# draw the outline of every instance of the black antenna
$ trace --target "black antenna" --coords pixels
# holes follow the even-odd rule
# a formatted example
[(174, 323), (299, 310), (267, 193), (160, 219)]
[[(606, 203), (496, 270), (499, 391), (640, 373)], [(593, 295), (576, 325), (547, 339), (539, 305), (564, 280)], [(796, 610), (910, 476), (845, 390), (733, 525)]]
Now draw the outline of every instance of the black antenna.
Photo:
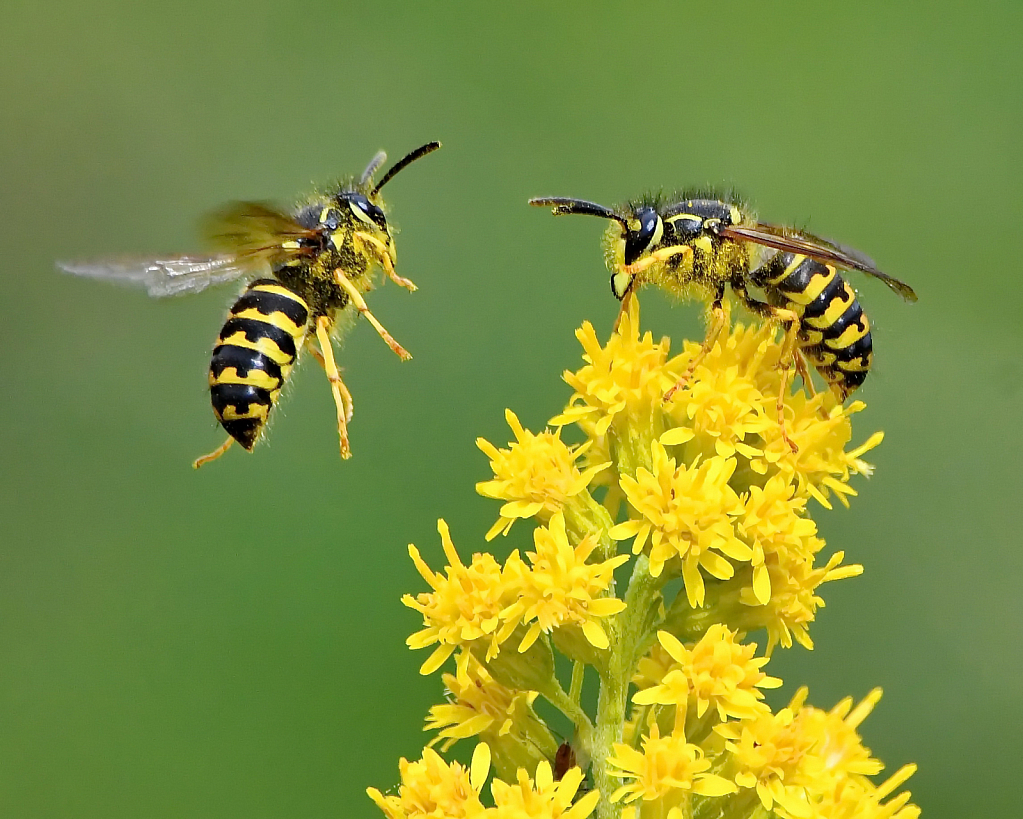
[(400, 160), (386, 172), (384, 176), (371, 192), (370, 196), (375, 196), (384, 185), (400, 171), (408, 165), (413, 162), (440, 148), (442, 144), (438, 141), (433, 141), (422, 146), (412, 151)]
[(386, 160), (387, 156), (386, 152), (382, 150), (376, 153), (363, 173), (360, 179), (360, 184), (365, 185), (369, 183), (373, 175)]
[(589, 201), (569, 198), (553, 197), (529, 199), (529, 205), (544, 207), (552, 207), (553, 214), (558, 216), (572, 214), (590, 215), (617, 221), (627, 230), (629, 226), (626, 219), (609, 208)]

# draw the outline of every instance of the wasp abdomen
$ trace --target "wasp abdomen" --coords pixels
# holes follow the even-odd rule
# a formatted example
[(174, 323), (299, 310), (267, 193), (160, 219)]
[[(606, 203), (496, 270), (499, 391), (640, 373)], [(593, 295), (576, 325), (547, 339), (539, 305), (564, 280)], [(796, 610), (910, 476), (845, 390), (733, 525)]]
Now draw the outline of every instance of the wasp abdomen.
[(770, 275), (764, 279), (764, 285), (784, 298), (788, 306), (800, 314), (799, 346), (817, 370), (841, 396), (843, 400), (863, 383), (872, 363), (872, 342), (869, 323), (851, 287), (833, 267), (798, 254), (784, 253), (779, 255)]
[(308, 331), (309, 311), (307, 302), (275, 279), (261, 279), (251, 283), (233, 306), (217, 340), (210, 363), (209, 378), (212, 405), (217, 419), (228, 434), (249, 451), (253, 448), (288, 377)]

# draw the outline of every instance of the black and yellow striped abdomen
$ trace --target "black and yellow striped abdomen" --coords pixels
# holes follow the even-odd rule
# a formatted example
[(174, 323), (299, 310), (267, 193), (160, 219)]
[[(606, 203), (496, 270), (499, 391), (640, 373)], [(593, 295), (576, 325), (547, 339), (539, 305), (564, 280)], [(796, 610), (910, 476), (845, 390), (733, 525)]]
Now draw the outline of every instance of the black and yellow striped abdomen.
[(211, 401), (216, 418), (228, 434), (249, 451), (253, 448), (289, 375), (308, 332), (310, 309), (301, 297), (275, 279), (260, 279), (250, 284), (233, 306), (215, 344), (209, 370)]
[(781, 253), (768, 265), (763, 278), (758, 282), (773, 300), (800, 315), (799, 348), (843, 400), (863, 383), (872, 363), (872, 342), (869, 323), (851, 287), (833, 267), (799, 254)]

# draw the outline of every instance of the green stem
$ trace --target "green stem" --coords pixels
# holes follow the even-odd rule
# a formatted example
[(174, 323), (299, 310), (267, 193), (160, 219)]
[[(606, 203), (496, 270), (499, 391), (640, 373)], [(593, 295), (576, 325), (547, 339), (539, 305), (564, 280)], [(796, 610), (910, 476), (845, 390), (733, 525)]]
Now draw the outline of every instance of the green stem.
[(580, 661), (574, 661), (569, 693), (569, 697), (576, 703), (580, 703), (586, 664)]
[(652, 602), (660, 592), (661, 580), (650, 576), (648, 558), (641, 554), (635, 562), (633, 571), (625, 597), (626, 607), (609, 626), (610, 648), (606, 665), (601, 671), (596, 723), (593, 736), (592, 757), (592, 772), (595, 786), (601, 794), (596, 808), (597, 819), (620, 819), (621, 805), (610, 802), (610, 797), (619, 782), (610, 775), (608, 761), (614, 754), (614, 744), (621, 743), (626, 715), (630, 682), (635, 670), (637, 646), (643, 643), (648, 626), (648, 615)]
[[(553, 678), (550, 683), (540, 690), (541, 695), (566, 716), (574, 724), (577, 738), (584, 749), (589, 753), (593, 747), (594, 727), (588, 716), (578, 702), (578, 698), (566, 693), (557, 680)], [(573, 689), (575, 681), (575, 670), (573, 670)], [(583, 664), (577, 662), (577, 666)]]

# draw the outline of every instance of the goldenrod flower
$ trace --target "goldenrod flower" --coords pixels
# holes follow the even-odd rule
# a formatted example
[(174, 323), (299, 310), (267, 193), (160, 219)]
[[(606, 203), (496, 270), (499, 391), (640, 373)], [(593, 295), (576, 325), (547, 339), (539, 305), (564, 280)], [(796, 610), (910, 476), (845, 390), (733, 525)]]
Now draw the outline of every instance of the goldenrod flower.
[(563, 378), (576, 392), (564, 413), (550, 420), (552, 424), (560, 425), (581, 421), (590, 425), (595, 439), (603, 436), (617, 417), (631, 426), (652, 426), (654, 414), (660, 414), (663, 395), (674, 383), (681, 372), (679, 358), (668, 360), (669, 343), (665, 340), (654, 343), (650, 332), (640, 336), (638, 321), (638, 301), (633, 298), (631, 308), (623, 315), (618, 329), (605, 346), (601, 346), (592, 325), (585, 321), (576, 334), (584, 350), (583, 357), (587, 364), (575, 373), (565, 372)]
[(451, 540), (447, 524), (441, 519), (438, 526), (445, 554), (449, 562), (445, 575), (436, 574), (425, 564), (415, 546), (409, 545), (409, 553), (421, 575), (435, 591), (414, 596), (406, 595), (401, 599), (405, 605), (421, 613), (426, 627), (412, 635), (406, 641), (410, 648), (416, 649), (439, 643), (438, 647), (422, 666), (419, 673), (426, 675), (434, 672), (458, 648), (480, 642), (485, 644), (488, 658), (495, 655), (500, 645), (514, 630), (515, 623), (503, 623), (499, 615), (513, 600), (504, 581), (501, 567), (490, 553), (474, 554), (468, 567), (463, 565)]
[[(736, 453), (748, 458), (762, 455), (762, 438), (778, 426), (774, 406), (767, 406), (765, 395), (757, 385), (757, 375), (764, 366), (764, 359), (772, 349), (773, 330), (767, 327), (756, 330), (738, 325), (733, 333), (725, 336), (711, 350), (694, 372), (689, 387), (677, 392), (665, 408), (675, 423), (693, 429), (696, 443), (687, 450), (687, 457), (697, 454), (730, 457)], [(687, 357), (695, 356), (702, 346), (688, 341), (685, 348)]]
[(480, 800), (478, 795), (484, 781), (470, 781), (470, 771), (456, 762), (448, 764), (432, 749), (426, 748), (420, 761), (410, 762), (403, 758), (399, 763), (401, 782), (397, 795), (385, 795), (375, 788), (368, 788), (367, 793), (389, 819), (475, 819), (483, 816), (486, 810)]
[[(806, 558), (787, 552), (779, 552), (768, 559), (766, 564), (770, 579), (770, 600), (762, 605), (752, 588), (742, 590), (740, 598), (749, 608), (736, 621), (745, 630), (765, 628), (768, 634), (767, 654), (778, 644), (786, 648), (792, 647), (793, 639), (808, 649), (814, 647), (807, 628), (816, 616), (816, 610), (824, 605), (823, 599), (815, 592), (823, 583), (862, 574), (863, 567), (858, 564), (840, 565), (845, 553), (837, 551), (824, 566), (814, 568), (812, 558)], [(823, 547), (823, 540), (814, 538), (809, 547), (815, 553)]]
[[(883, 766), (863, 744), (857, 729), (881, 696), (875, 690), (858, 704), (845, 698), (828, 712), (805, 705), (805, 688), (775, 714), (763, 694), (782, 683), (764, 672), (767, 659), (746, 636), (766, 630), (765, 653), (798, 642), (808, 647), (823, 583), (860, 574), (859, 564), (842, 565), (842, 551), (821, 562), (826, 546), (810, 513), (855, 496), (851, 476), (871, 474), (863, 455), (882, 440), (879, 432), (853, 448), (851, 418), (863, 404), (841, 405), (830, 391), (813, 395), (791, 386), (782, 397), (785, 433), (799, 448), (792, 452), (778, 419), (781, 350), (775, 326), (728, 327), (707, 351), (688, 341), (673, 359), (668, 342), (640, 332), (638, 300), (633, 296), (617, 331), (602, 345), (588, 322), (578, 330), (585, 365), (564, 377), (574, 391), (566, 409), (548, 422), (559, 431), (529, 432), (509, 409), (505, 415), (515, 439), (503, 450), (480, 438), (494, 475), (476, 491), (503, 504), (486, 540), (508, 532), (517, 520), (532, 520), (532, 549), (514, 549), (503, 565), (486, 552), (463, 564), (442, 521), (438, 525), (448, 566), (434, 573), (411, 545), (410, 554), (430, 590), (402, 601), (423, 616), (423, 627), (407, 640), (411, 648), (434, 647), (420, 671), (430, 673), (455, 654), (455, 673), (443, 675), (449, 699), (431, 708), (426, 726), (444, 751), (461, 738), (480, 737), (469, 769), (446, 764), (428, 747), (419, 762), (402, 762), (398, 795), (370, 794), (389, 819), (545, 819), (739, 819), (762, 814), (780, 819), (918, 819), (919, 811), (899, 789), (916, 768), (906, 766), (878, 785), (871, 780)], [(571, 724), (571, 746), (582, 762), (554, 780), (560, 742), (540, 717), (552, 707)], [(493, 779), (489, 799), (480, 796), (492, 764), (499, 778)], [(663, 396), (685, 373), (686, 381), (666, 403)]]
[[(453, 674), (441, 675), (450, 697), (449, 702), (431, 707), (424, 730), (439, 730), (438, 739), (448, 740), (440, 747), (446, 751), (454, 741), (482, 734), (497, 738), (507, 735), (518, 721), (535, 717), (531, 708), (538, 692), (512, 690), (495, 681), (480, 662), (470, 655), (468, 661), (466, 678), (461, 681)], [(489, 744), (494, 743), (487, 737)]]
[(553, 433), (549, 431), (536, 435), (523, 428), (512, 410), (506, 410), (506, 419), (516, 438), (508, 449), (498, 449), (483, 438), (477, 438), (477, 446), (490, 458), (494, 479), (476, 484), (477, 491), (483, 496), (506, 501), (500, 511), (500, 518), (486, 535), (488, 541), (500, 534), (506, 534), (516, 520), (535, 516), (544, 523), (571, 499), (584, 491), (596, 474), (608, 466), (607, 462), (591, 466), (581, 473), (574, 463), (590, 446), (589, 442), (577, 447), (569, 447), (560, 440), (560, 431)]
[(603, 595), (613, 580), (614, 569), (628, 560), (627, 554), (599, 563), (587, 563), (596, 545), (595, 538), (588, 537), (574, 547), (569, 542), (563, 513), (553, 515), (548, 528), (540, 527), (534, 530), (535, 551), (527, 553), (531, 566), (527, 566), (514, 552), (506, 565), (506, 581), (513, 586), (518, 599), (500, 614), (503, 619), (530, 625), (519, 647), (520, 652), (526, 650), (542, 632), (549, 633), (555, 628), (567, 625), (579, 626), (589, 643), (600, 650), (608, 648), (608, 637), (598, 620), (618, 613), (626, 607), (624, 601)]
[(776, 715), (762, 714), (752, 719), (720, 726), (715, 730), (727, 740), (726, 746), (733, 754), (738, 771), (734, 781), (743, 788), (755, 788), (762, 806), (790, 819), (800, 819), (813, 815), (815, 807), (827, 795), (835, 796), (842, 784), (851, 778), (866, 783), (865, 777), (880, 772), (884, 767), (863, 745), (855, 730), (880, 698), (880, 690), (875, 690), (853, 710), (851, 698), (844, 699), (828, 713), (804, 704), (807, 692), (805, 687), (799, 690), (788, 706)]
[(544, 760), (537, 767), (535, 780), (530, 779), (526, 771), (520, 768), (516, 784), (508, 784), (496, 778), (491, 787), (495, 805), (492, 815), (494, 819), (586, 819), (594, 811), (600, 794), (594, 790), (578, 796), (583, 774), (578, 768), (571, 768), (559, 781), (555, 781), (550, 764)]
[(753, 551), (751, 562), (753, 569), (753, 596), (762, 606), (771, 600), (770, 572), (765, 562), (768, 556), (778, 556), (784, 553), (794, 559), (811, 559), (823, 542), (816, 538), (817, 528), (813, 520), (804, 516), (806, 501), (797, 495), (795, 486), (788, 483), (783, 475), (779, 474), (770, 478), (764, 486), (752, 486), (744, 504), (745, 508), (739, 527)]
[(661, 800), (661, 814), (667, 814), (671, 809), (687, 802), (690, 795), (720, 796), (737, 791), (735, 784), (720, 776), (708, 772), (711, 766), (700, 747), (686, 741), (685, 735), (673, 734), (661, 738), (657, 724), (651, 726), (650, 735), (644, 738), (641, 751), (624, 744), (615, 744), (613, 757), (608, 760), (610, 775), (626, 780), (611, 796), (612, 803), (623, 800), (627, 803), (640, 799), (646, 801)]
[(638, 554), (649, 546), (650, 574), (657, 578), (669, 560), (680, 558), (686, 593), (692, 607), (702, 606), (704, 599), (704, 584), (701, 569), (719, 579), (729, 579), (735, 572), (727, 558), (746, 562), (753, 556), (750, 548), (735, 536), (735, 519), (744, 511), (741, 499), (728, 483), (735, 469), (735, 459), (716, 456), (698, 465), (677, 465), (659, 442), (652, 443), (653, 472), (639, 468), (635, 477), (622, 476), (621, 486), (632, 507), (640, 517), (614, 527), (610, 533), (612, 538), (623, 539), (634, 536), (633, 552)]
[[(670, 659), (670, 663), (659, 662), (664, 673), (650, 685), (643, 685), (632, 699), (638, 705), (674, 705), (684, 713), (691, 704), (697, 717), (702, 717), (708, 708), (713, 708), (722, 722), (728, 718), (748, 718), (768, 711), (761, 689), (780, 687), (781, 680), (767, 675), (760, 670), (768, 661), (767, 657), (754, 658), (755, 644), (744, 645), (736, 639), (736, 634), (721, 624), (714, 624), (690, 650), (669, 632), (661, 631), (657, 634), (660, 648)], [(658, 660), (645, 666), (647, 673)], [(642, 674), (645, 664), (641, 662), (639, 668)]]

